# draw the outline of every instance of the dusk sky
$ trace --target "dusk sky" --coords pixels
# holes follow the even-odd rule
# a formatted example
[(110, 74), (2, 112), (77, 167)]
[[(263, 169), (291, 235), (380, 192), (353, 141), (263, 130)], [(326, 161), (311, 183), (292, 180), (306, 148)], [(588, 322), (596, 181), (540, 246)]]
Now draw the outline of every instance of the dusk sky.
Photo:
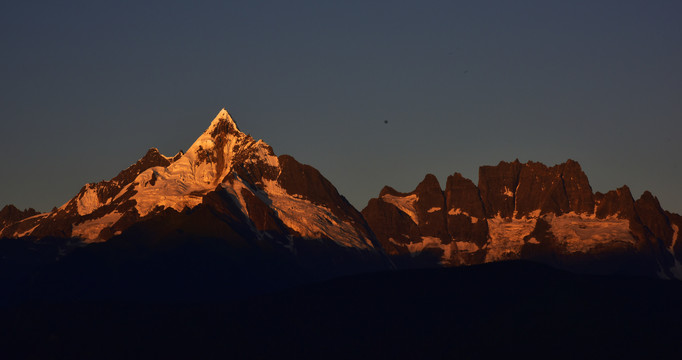
[(188, 148), (224, 106), (243, 131), (270, 144), (277, 155), (289, 154), (321, 171), (359, 210), (387, 184), (404, 192), (413, 190), (428, 172), (436, 175), (444, 187), (446, 177), (456, 171), (477, 182), (479, 166), (517, 159), (554, 165), (570, 158), (580, 162), (594, 190), (604, 192), (628, 184), (636, 198), (649, 189), (667, 210), (682, 212), (682, 1), (542, 1), (191, 1), (20, 1), (0, 3), (0, 140), (3, 156), (0, 180), (0, 207), (7, 204), (47, 211), (73, 197), (85, 183), (110, 179), (156, 146), (166, 156)]

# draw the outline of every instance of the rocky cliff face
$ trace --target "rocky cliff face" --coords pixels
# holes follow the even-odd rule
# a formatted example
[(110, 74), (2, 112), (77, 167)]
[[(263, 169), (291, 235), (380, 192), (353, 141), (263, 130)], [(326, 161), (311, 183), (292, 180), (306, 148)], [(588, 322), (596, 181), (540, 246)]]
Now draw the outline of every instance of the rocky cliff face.
[(26, 209), (22, 211), (12, 205), (7, 205), (0, 210), (0, 230), (9, 225), (39, 214), (36, 210), (32, 208)]
[(438, 263), (446, 265), (471, 264), (511, 259), (533, 259), (571, 270), (604, 273), (634, 273), (681, 279), (679, 246), (677, 240), (680, 219), (678, 215), (665, 212), (653, 195), (646, 191), (636, 202), (626, 186), (604, 194), (592, 192), (588, 179), (577, 162), (569, 160), (565, 163), (549, 167), (539, 163), (530, 162), (522, 164), (518, 160), (510, 163), (502, 162), (495, 166), (480, 167), (478, 187), (457, 173), (448, 177), (444, 192), (431, 174), (410, 193), (401, 193), (386, 187), (377, 198), (371, 200), (362, 212), (381, 243), (392, 255), (409, 254), (417, 258), (425, 252), (438, 254)]
[[(450, 256), (449, 251), (454, 248), (451, 237), (448, 233), (446, 219), (444, 211), (445, 205), (445, 198), (436, 177), (428, 174), (412, 193), (401, 193), (389, 187), (385, 187), (381, 192), (379, 199), (372, 199), (369, 203), (367, 208), (372, 210), (363, 213), (368, 222), (376, 225), (373, 229), (376, 234), (380, 234), (383, 239), (382, 245), (390, 255), (409, 255), (423, 252), (436, 245), (448, 253), (446, 257), (449, 264), (456, 265), (455, 257)], [(417, 237), (422, 238), (421, 242), (415, 243), (408, 240)], [(390, 221), (382, 221), (383, 217)]]

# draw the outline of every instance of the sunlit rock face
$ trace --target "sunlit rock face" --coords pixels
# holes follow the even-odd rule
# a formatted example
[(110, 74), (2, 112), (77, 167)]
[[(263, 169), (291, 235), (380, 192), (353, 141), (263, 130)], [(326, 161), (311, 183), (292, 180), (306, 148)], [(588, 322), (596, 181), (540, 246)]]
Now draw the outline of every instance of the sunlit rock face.
[[(521, 163), (517, 160), (511, 163), (501, 162), (495, 166), (480, 167), (478, 187), (457, 173), (448, 177), (444, 192), (424, 184), (433, 184), (436, 179), (422, 182), (413, 192), (401, 193), (387, 187), (362, 212), (382, 245), (394, 255), (409, 255), (415, 258), (423, 258), (426, 252), (442, 265), (472, 264), (515, 259), (530, 259), (577, 271), (604, 273), (626, 273), (654, 275), (666, 278), (682, 278), (680, 262), (681, 254), (677, 239), (680, 219), (678, 215), (665, 212), (653, 195), (646, 191), (636, 202), (626, 186), (604, 194), (592, 192), (588, 179), (577, 162), (572, 160), (550, 167), (535, 162)], [(444, 203), (442, 208), (433, 207), (425, 212), (418, 205), (421, 197), (428, 197), (430, 204)], [(436, 214), (445, 221), (436, 221), (430, 216)]]
[(453, 252), (456, 248), (447, 230), (447, 222), (445, 208), (445, 197), (435, 176), (428, 174), (415, 190), (409, 193), (401, 193), (389, 187), (385, 187), (381, 192), (379, 198), (370, 200), (363, 213), (369, 224), (374, 224), (373, 229), (388, 253), (394, 255), (410, 255), (423, 253), (432, 248), (438, 248), (444, 252), (443, 263), (455, 265), (459, 263)]
[[(390, 264), (361, 214), (338, 193), (335, 187), (314, 168), (301, 164), (289, 155), (276, 156), (269, 145), (240, 131), (228, 112), (224, 108), (185, 153), (181, 152), (171, 157), (164, 156), (156, 149), (150, 149), (142, 158), (110, 180), (85, 185), (75, 197), (59, 208), (49, 213), (3, 216), (9, 220), (3, 222), (1, 237), (29, 237), (35, 239), (50, 237), (78, 239), (84, 243), (103, 242), (116, 237), (126, 237), (129, 229), (134, 226), (135, 236), (157, 237), (161, 240), (170, 228), (187, 235), (239, 238), (257, 247), (303, 256), (313, 257), (315, 252), (324, 253), (333, 248), (343, 252), (356, 253), (381, 263), (380, 269), (390, 268)], [(140, 230), (144, 223), (158, 224), (160, 219), (168, 219), (166, 229), (152, 225), (154, 234)], [(200, 229), (182, 218), (195, 218), (194, 223), (205, 224)], [(199, 213), (211, 215), (196, 221)], [(219, 230), (225, 226), (232, 231)]]
[(445, 190), (447, 227), (448, 233), (455, 240), (460, 258), (464, 264), (477, 263), (481, 263), (485, 252), (480, 251), (488, 241), (489, 228), (486, 220), (485, 209), (480, 194), (479, 190), (472, 181), (463, 177), (460, 173), (456, 173), (447, 178)]

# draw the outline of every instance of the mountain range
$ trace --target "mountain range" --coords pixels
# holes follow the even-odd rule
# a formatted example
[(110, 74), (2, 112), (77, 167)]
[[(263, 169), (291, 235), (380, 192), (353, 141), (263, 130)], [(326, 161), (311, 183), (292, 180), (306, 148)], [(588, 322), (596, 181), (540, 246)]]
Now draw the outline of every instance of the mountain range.
[[(186, 152), (168, 158), (152, 148), (142, 158), (110, 180), (86, 185), (68, 202), (50, 212), (39, 214), (32, 210), (20, 211), (9, 205), (2, 210), (0, 252), (3, 256), (2, 266), (12, 285), (32, 284), (15, 292), (19, 298), (71, 299), (76, 298), (109, 299), (113, 298), (132, 299), (147, 296), (151, 298), (232, 298), (338, 276), (394, 268), (390, 259), (383, 251), (362, 215), (313, 167), (299, 163), (289, 155), (275, 156), (270, 146), (240, 131), (224, 108)], [(225, 285), (216, 289), (215, 281)]]
[[(270, 146), (240, 131), (230, 115), (224, 108), (186, 152), (169, 157), (152, 148), (142, 158), (110, 180), (86, 185), (68, 202), (48, 213), (38, 213), (32, 209), (22, 211), (9, 204), (0, 211), (0, 237), (37, 240), (50, 238), (69, 239), (71, 246), (60, 250), (65, 255), (75, 248), (119, 238), (138, 238), (207, 237), (222, 238), (239, 245), (279, 253), (305, 263), (319, 261), (322, 251), (331, 258), (356, 257), (369, 268), (384, 269), (397, 267), (470, 265), (505, 260), (528, 259), (579, 272), (632, 274), (682, 279), (682, 245), (677, 242), (682, 216), (662, 210), (657, 198), (647, 191), (636, 201), (627, 186), (605, 193), (593, 193), (587, 177), (578, 163), (572, 160), (550, 167), (539, 163), (501, 162), (495, 166), (481, 166), (477, 185), (457, 173), (448, 177), (443, 190), (435, 176), (428, 174), (413, 192), (401, 193), (387, 186), (359, 212), (313, 167), (301, 164), (289, 155), (276, 156)], [(350, 261), (347, 271), (357, 266)]]
[(682, 292), (678, 282), (662, 279), (682, 279), (682, 244), (677, 243), (682, 216), (663, 210), (656, 197), (646, 191), (636, 200), (627, 186), (603, 194), (593, 192), (585, 173), (575, 160), (552, 166), (518, 160), (480, 168), (477, 185), (457, 172), (447, 178), (444, 189), (430, 173), (410, 192), (404, 193), (387, 186), (359, 212), (316, 169), (287, 155), (276, 156), (271, 146), (240, 131), (224, 108), (186, 152), (166, 157), (154, 148), (112, 179), (85, 185), (71, 200), (47, 213), (6, 205), (0, 213), (0, 358), (272, 358), (481, 358), (507, 356), (571, 358), (677, 358)]
[[(222, 296), (244, 293), (250, 294), (346, 275), (395, 269), (470, 265), (510, 260), (530, 260), (577, 273), (630, 275), (674, 279), (682, 279), (682, 244), (677, 243), (682, 216), (663, 210), (655, 196), (647, 191), (636, 201), (627, 186), (605, 193), (594, 193), (580, 165), (572, 160), (550, 167), (540, 163), (502, 162), (495, 166), (481, 166), (477, 185), (457, 173), (447, 178), (444, 190), (431, 173), (412, 191), (405, 194), (387, 186), (361, 212), (354, 208), (318, 170), (287, 155), (276, 156), (271, 146), (240, 131), (228, 112), (223, 108), (187, 151), (166, 157), (154, 148), (112, 179), (86, 185), (68, 202), (46, 214), (7, 205), (0, 212), (0, 251), (8, 283), (23, 290), (21, 297), (84, 297), (101, 298), (143, 292), (150, 296), (174, 296), (187, 297), (212, 294), (217, 290), (196, 280), (209, 270), (228, 284), (218, 293)], [(167, 270), (186, 280), (165, 287), (154, 279), (168, 277)], [(195, 286), (194, 295), (182, 291), (182, 286)]]
[(371, 199), (362, 213), (385, 250), (391, 256), (429, 256), (445, 266), (469, 265), (499, 261), (524, 259), (542, 262), (561, 269), (596, 274), (623, 274), (682, 279), (681, 244), (677, 243), (682, 217), (662, 209), (657, 198), (647, 191), (636, 201), (627, 186), (605, 193), (593, 193), (587, 177), (578, 163), (572, 160), (550, 167), (535, 162), (521, 163), (517, 160), (480, 168), (478, 185), (456, 173), (448, 177), (444, 191), (435, 176), (429, 174), (412, 192), (402, 193), (385, 186), (377, 198)]

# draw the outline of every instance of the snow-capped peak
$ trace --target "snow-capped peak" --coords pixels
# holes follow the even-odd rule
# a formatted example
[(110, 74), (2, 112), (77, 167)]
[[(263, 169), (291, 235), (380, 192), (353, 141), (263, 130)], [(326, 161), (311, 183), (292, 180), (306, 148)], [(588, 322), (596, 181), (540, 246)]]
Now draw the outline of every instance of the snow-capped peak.
[(229, 113), (225, 108), (222, 108), (221, 110), (216, 116), (207, 130), (207, 132), (213, 131), (222, 121), (224, 121), (237, 131), (240, 132), (236, 124)]
[[(181, 152), (171, 158), (161, 155), (156, 148), (150, 149), (145, 157), (110, 181), (99, 184), (90, 184), (60, 210), (63, 221), (71, 221), (71, 231), (68, 235), (91, 241), (103, 241), (123, 231), (133, 222), (148, 216), (153, 216), (163, 209), (173, 209), (180, 212), (202, 204), (212, 192), (224, 191), (238, 206), (256, 231), (279, 231), (292, 236), (313, 240), (328, 239), (342, 246), (369, 249), (373, 248), (372, 235), (368, 234), (361, 215), (315, 170), (297, 162), (291, 157), (278, 158), (268, 144), (241, 132), (226, 109), (222, 109), (185, 153)], [(28, 223), (21, 230), (31, 229), (36, 224)], [(216, 199), (209, 197), (209, 204)]]
[(201, 202), (201, 197), (207, 192), (215, 189), (222, 180), (232, 169), (234, 163), (249, 157), (246, 153), (253, 152), (254, 139), (239, 130), (227, 110), (223, 108), (213, 120), (208, 128), (201, 134), (184, 155), (167, 167), (159, 167), (151, 168), (140, 174), (135, 181), (138, 185), (136, 189), (137, 193), (133, 198), (137, 203), (136, 208), (141, 216), (147, 214), (157, 206), (170, 207), (180, 210), (195, 206)]
[(200, 152), (203, 149), (213, 149), (218, 142), (222, 143), (224, 139), (230, 135), (240, 137), (245, 135), (240, 131), (228, 112), (223, 108), (212, 121), (210, 125), (192, 145), (188, 150), (187, 154)]

